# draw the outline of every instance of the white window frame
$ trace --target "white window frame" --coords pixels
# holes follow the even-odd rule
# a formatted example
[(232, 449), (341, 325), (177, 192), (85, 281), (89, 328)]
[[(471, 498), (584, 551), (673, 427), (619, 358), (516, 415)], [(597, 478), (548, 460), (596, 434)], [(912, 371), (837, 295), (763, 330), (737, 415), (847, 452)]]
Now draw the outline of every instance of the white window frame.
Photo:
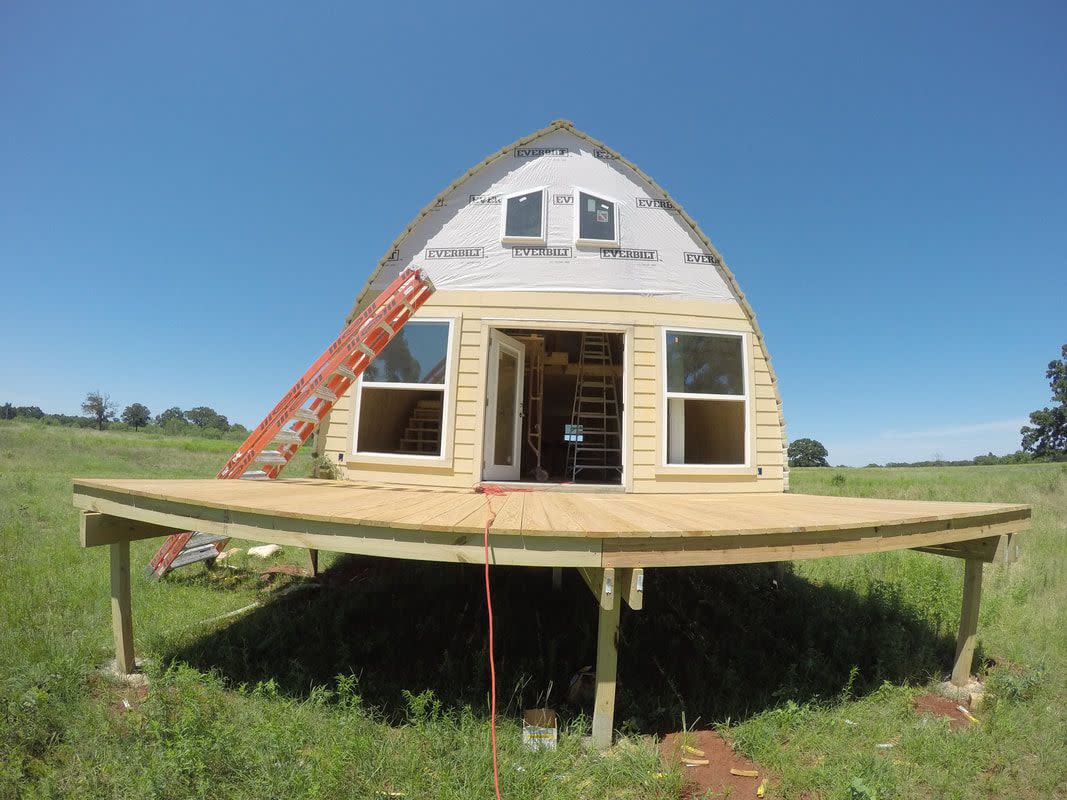
[[(621, 205), (618, 200), (600, 192), (574, 185), (573, 190), (574, 220), (574, 239), (576, 246), (593, 247), (618, 247), (620, 243), (621, 215)], [(613, 204), (614, 212), (614, 238), (610, 240), (604, 239), (583, 239), (580, 235), (580, 218), (581, 212), (580, 197), (583, 192), (596, 198)]]
[[(659, 326), (661, 363), (660, 370), (662, 413), (660, 427), (660, 468), (670, 471), (689, 472), (710, 472), (726, 470), (749, 469), (752, 464), (752, 426), (750, 397), (751, 391), (751, 381), (749, 361), (749, 337), (747, 332), (734, 330), (710, 329), (668, 325)], [(733, 464), (705, 463), (674, 463), (669, 460), (668, 443), (669, 400), (673, 398), (739, 402), (743, 404), (745, 462)], [(673, 392), (668, 389), (667, 335), (671, 333), (685, 334), (707, 334), (736, 337), (741, 341), (743, 380), (743, 393), (739, 395), (680, 392)]]
[[(445, 352), (445, 373), (444, 382), (440, 384), (376, 381), (364, 381), (362, 374), (356, 383), (353, 393), (353, 406), (350, 464), (354, 465), (361, 460), (385, 461), (389, 463), (411, 463), (442, 462), (447, 458), (451, 424), (450, 399), (454, 381), (454, 359), (453, 346), (456, 320), (452, 318), (421, 317), (408, 321), (405, 326), (423, 323), (445, 323), (449, 326)], [(364, 385), (374, 388), (419, 391), (441, 391), (442, 421), (440, 451), (436, 454), (414, 454), (359, 450), (359, 432), (360, 411)]]
[[(502, 213), (501, 211), (500, 234), (501, 242), (506, 245), (546, 245), (547, 239), (548, 195), (546, 186), (536, 186), (501, 196)], [(506, 234), (507, 224), (508, 200), (512, 198), (533, 194), (540, 191), (542, 197), (541, 204), (542, 211), (541, 216), (541, 235), (536, 237), (520, 236), (510, 236)]]

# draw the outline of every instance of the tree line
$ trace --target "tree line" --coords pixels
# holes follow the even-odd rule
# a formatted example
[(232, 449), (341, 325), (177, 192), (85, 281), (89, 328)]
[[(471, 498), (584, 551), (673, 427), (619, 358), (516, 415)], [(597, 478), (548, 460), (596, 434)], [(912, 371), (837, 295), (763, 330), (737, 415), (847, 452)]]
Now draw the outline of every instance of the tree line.
[(47, 413), (37, 406), (15, 406), (9, 402), (0, 406), (0, 420), (26, 419), (40, 421), (45, 424), (87, 428), (139, 431), (149, 429), (172, 435), (201, 435), (213, 438), (225, 435), (247, 435), (248, 431), (243, 425), (230, 423), (226, 416), (207, 406), (200, 406), (184, 410), (177, 406), (166, 409), (154, 416), (146, 405), (136, 402), (127, 405), (119, 413), (119, 406), (107, 394), (97, 391), (90, 391), (81, 405), (84, 416)]

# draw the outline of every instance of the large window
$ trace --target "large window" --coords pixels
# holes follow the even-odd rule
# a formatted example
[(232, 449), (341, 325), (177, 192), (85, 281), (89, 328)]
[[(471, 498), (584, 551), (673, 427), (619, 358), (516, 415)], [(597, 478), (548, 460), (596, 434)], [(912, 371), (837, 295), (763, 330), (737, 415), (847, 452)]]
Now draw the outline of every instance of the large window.
[(504, 213), (502, 239), (505, 243), (520, 244), (545, 244), (545, 189), (537, 189), (504, 197)]
[(747, 394), (746, 338), (743, 334), (687, 330), (666, 330), (665, 334), (664, 361), (666, 464), (671, 465), (740, 466), (747, 464)]
[(449, 377), (448, 360), (451, 337), (451, 321), (417, 320), (408, 322), (363, 374), (356, 397), (354, 447), (355, 453), (432, 457), (442, 456), (445, 433), (445, 409)]
[(617, 244), (619, 240), (618, 230), (617, 206), (614, 201), (577, 189), (576, 227), (578, 244), (594, 245)]

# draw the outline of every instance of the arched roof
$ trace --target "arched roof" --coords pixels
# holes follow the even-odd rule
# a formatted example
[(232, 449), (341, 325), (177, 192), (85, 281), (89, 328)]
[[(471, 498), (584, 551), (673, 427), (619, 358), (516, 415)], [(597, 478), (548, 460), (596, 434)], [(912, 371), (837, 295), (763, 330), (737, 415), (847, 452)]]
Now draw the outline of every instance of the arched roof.
[(718, 251), (693, 218), (654, 179), (625, 157), (602, 142), (578, 129), (568, 120), (558, 119), (543, 128), (513, 142), (487, 157), (453, 181), (428, 203), (391, 244), (360, 292), (346, 320), (350, 321), (370, 298), (368, 294), (380, 273), (386, 265), (390, 254), (396, 252), (424, 218), (439, 208), (444, 199), (458, 187), (498, 160), (505, 157), (511, 152), (556, 131), (562, 130), (588, 142), (590, 146), (605, 152), (632, 171), (652, 188), (659, 197), (670, 202), (679, 219), (683, 221), (693, 234), (715, 257), (718, 263), (712, 265), (730, 289), (750, 324), (756, 341), (767, 364), (783, 431), (783, 447), (786, 441), (781, 395), (769, 351), (753, 310), (733, 274)]

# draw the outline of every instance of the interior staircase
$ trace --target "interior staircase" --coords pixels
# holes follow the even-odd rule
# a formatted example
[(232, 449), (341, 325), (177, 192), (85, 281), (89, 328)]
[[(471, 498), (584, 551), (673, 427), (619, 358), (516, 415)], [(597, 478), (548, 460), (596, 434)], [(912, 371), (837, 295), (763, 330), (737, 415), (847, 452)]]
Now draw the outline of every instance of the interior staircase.
[(409, 418), (400, 442), (400, 451), (405, 454), (436, 455), (440, 453), (442, 419), (442, 400), (423, 399), (418, 401)]

